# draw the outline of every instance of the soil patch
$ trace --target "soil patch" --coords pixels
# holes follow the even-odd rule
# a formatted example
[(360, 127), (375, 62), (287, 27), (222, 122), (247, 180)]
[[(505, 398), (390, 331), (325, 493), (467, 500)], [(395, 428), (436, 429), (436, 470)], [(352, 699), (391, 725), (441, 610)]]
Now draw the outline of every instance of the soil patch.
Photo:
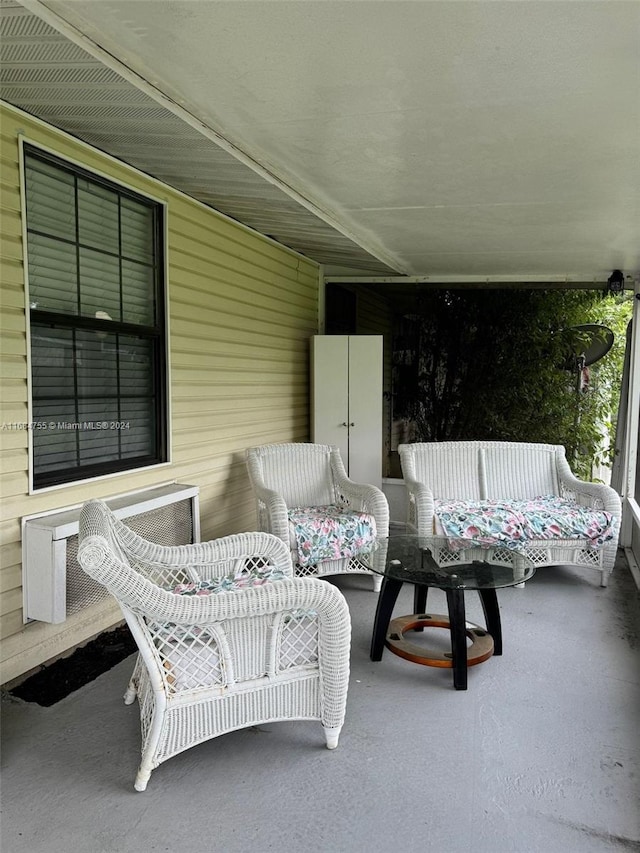
[(69, 656), (46, 666), (10, 691), (10, 694), (27, 702), (33, 702), (45, 707), (49, 707), (96, 678), (136, 651), (137, 647), (128, 627), (124, 625), (111, 631), (106, 632), (75, 651)]

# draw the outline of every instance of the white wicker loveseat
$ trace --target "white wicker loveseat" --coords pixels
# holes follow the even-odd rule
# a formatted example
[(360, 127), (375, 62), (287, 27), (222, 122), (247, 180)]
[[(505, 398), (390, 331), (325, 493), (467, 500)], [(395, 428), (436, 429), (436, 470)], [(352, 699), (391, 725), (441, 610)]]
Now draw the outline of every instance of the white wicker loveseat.
[(487, 559), (488, 551), (492, 561), (504, 565), (522, 565), (524, 560), (536, 566), (569, 565), (589, 567), (601, 571), (601, 585), (606, 586), (615, 561), (621, 514), (621, 502), (617, 493), (609, 486), (579, 480), (571, 471), (562, 446), (554, 445), (500, 441), (446, 441), (403, 444), (398, 448), (408, 496), (408, 523), (411, 529), (428, 536), (438, 534), (437, 507), (447, 501), (529, 501), (542, 496), (557, 496), (559, 510), (562, 499), (596, 511), (604, 511), (614, 516), (609, 530), (613, 536), (599, 548), (587, 539), (562, 537), (531, 539), (516, 551), (498, 544), (489, 548), (469, 543), (468, 547), (452, 550), (448, 537), (437, 535), (435, 559), (443, 566)]
[[(350, 573), (372, 574), (358, 556), (358, 549), (352, 550), (349, 556), (334, 558), (324, 558), (314, 563), (302, 561), (290, 514), (300, 508), (316, 508), (321, 515), (324, 509), (337, 510), (346, 514), (362, 513), (374, 519), (375, 534), (379, 537), (387, 537), (389, 525), (389, 507), (384, 493), (374, 485), (356, 483), (348, 477), (338, 447), (312, 443), (282, 443), (247, 448), (246, 457), (249, 476), (256, 499), (258, 524), (259, 529), (276, 535), (290, 546), (296, 575), (317, 577)], [(373, 574), (372, 578), (374, 591), (379, 590), (382, 580), (381, 575)], [(364, 545), (360, 551), (370, 557), (370, 548)], [(370, 559), (380, 559), (380, 554), (375, 554)]]
[(134, 787), (143, 792), (153, 769), (171, 757), (199, 743), (236, 729), (282, 720), (320, 719), (328, 748), (335, 748), (344, 719), (349, 676), (350, 618), (345, 598), (335, 586), (310, 578), (294, 579), (289, 549), (276, 537), (263, 533), (243, 533), (193, 545), (163, 547), (144, 540), (119, 521), (102, 501), (89, 501), (81, 511), (78, 559), (83, 569), (116, 597), (140, 651), (125, 698), (126, 705), (139, 700), (142, 737), (142, 756)]

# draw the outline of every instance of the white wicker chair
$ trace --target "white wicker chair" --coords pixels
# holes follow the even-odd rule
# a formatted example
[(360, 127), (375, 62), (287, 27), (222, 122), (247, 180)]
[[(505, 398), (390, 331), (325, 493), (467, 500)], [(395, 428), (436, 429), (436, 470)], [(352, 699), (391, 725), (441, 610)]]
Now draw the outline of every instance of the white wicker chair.
[[(328, 749), (336, 748), (345, 713), (349, 674), (350, 618), (345, 598), (335, 586), (310, 578), (294, 579), (289, 549), (276, 537), (261, 532), (240, 534), (192, 545), (163, 547), (144, 540), (119, 521), (102, 501), (89, 501), (81, 511), (78, 559), (83, 569), (116, 597), (140, 651), (124, 701), (129, 704), (139, 697), (142, 736), (142, 757), (135, 781), (135, 790), (144, 791), (153, 769), (171, 757), (199, 743), (232, 730), (279, 720), (317, 719), (322, 721)], [(216, 579), (210, 586), (222, 586), (224, 590), (196, 595), (195, 590)], [(192, 594), (177, 594), (173, 591), (179, 584), (187, 584)]]
[[(310, 566), (302, 566), (297, 559), (297, 547), (288, 518), (288, 510), (301, 507), (341, 506), (348, 510), (363, 512), (375, 517), (377, 537), (387, 537), (389, 527), (389, 507), (384, 493), (374, 485), (357, 483), (348, 478), (338, 448), (330, 445), (307, 443), (283, 443), (248, 448), (247, 463), (249, 475), (256, 498), (259, 529), (274, 534), (288, 544), (291, 549), (296, 575), (328, 576), (337, 574), (360, 573), (372, 574), (358, 557), (326, 560)], [(381, 575), (373, 574), (373, 590), (379, 591), (382, 580)], [(370, 559), (381, 559), (380, 554), (375, 554)]]
[[(410, 528), (433, 538), (436, 545), (435, 558), (442, 565), (461, 564), (490, 557), (494, 563), (517, 566), (529, 563), (538, 567), (554, 565), (572, 565), (596, 569), (601, 572), (601, 586), (606, 586), (615, 561), (621, 514), (620, 496), (609, 486), (579, 480), (571, 471), (562, 445), (501, 441), (444, 441), (402, 444), (398, 447), (408, 498), (408, 523)], [(450, 551), (446, 537), (434, 537), (434, 500), (530, 499), (543, 495), (554, 495), (572, 500), (582, 506), (612, 513), (615, 523), (614, 538), (599, 548), (590, 547), (586, 540), (565, 538), (529, 540), (525, 551), (519, 552), (498, 546), (487, 549), (473, 546), (457, 552)]]

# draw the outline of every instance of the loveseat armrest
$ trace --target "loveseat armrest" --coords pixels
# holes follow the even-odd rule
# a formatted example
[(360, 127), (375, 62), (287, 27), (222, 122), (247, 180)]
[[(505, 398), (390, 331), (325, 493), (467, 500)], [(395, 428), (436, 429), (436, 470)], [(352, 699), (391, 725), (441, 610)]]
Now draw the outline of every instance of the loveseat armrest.
[(571, 473), (567, 474), (563, 473), (560, 478), (560, 482), (563, 492), (572, 492), (578, 504), (596, 509), (600, 508), (612, 513), (619, 521), (621, 516), (621, 498), (614, 489), (604, 484), (595, 483), (581, 480)]
[(412, 479), (405, 476), (404, 480), (407, 491), (407, 520), (409, 525), (424, 535), (431, 535), (434, 530), (435, 501), (432, 490), (425, 484)]

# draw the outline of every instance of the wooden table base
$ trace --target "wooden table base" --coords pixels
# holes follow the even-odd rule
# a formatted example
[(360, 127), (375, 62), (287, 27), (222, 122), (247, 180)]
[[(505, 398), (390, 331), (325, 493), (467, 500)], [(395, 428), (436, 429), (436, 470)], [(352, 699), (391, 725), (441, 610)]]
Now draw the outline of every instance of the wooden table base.
[[(428, 666), (447, 668), (453, 668), (453, 653), (435, 651), (413, 643), (405, 639), (404, 633), (417, 628), (444, 628), (450, 631), (450, 621), (446, 616), (437, 614), (417, 614), (398, 617), (390, 621), (384, 643), (392, 653), (416, 663)], [(485, 661), (494, 654), (494, 642), (492, 636), (479, 626), (465, 622), (465, 635), (471, 640), (471, 644), (467, 649), (466, 666), (470, 667)]]

